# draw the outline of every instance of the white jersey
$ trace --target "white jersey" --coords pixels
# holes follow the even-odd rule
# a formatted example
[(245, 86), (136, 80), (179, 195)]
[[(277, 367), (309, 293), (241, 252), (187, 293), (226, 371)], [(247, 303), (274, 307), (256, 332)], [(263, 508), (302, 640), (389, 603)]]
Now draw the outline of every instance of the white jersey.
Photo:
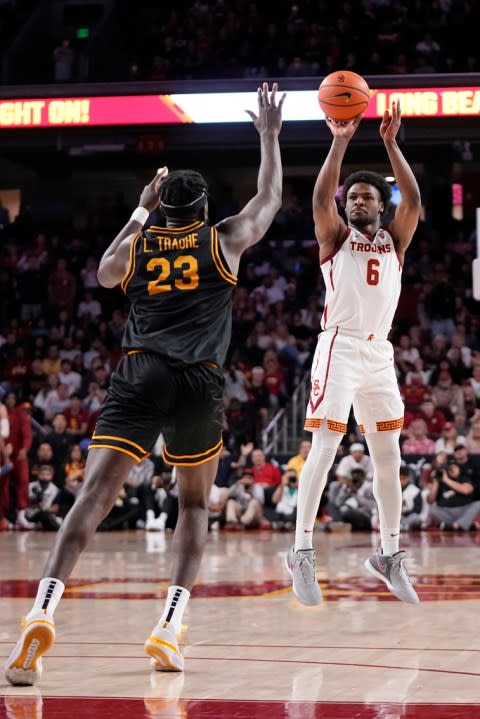
[(363, 234), (355, 228), (348, 227), (341, 245), (335, 252), (320, 263), (326, 287), (325, 305), (321, 325), (323, 330), (334, 329), (355, 336), (376, 339), (386, 339), (390, 331), (400, 295), (402, 267), (395, 250), (393, 239), (387, 230), (379, 229), (373, 238)]

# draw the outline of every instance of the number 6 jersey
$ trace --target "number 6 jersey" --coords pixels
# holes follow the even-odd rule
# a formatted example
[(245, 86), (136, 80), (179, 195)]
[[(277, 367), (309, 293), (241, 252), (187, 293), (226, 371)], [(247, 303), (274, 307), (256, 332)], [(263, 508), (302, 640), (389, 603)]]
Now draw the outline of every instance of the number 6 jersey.
[(163, 228), (152, 226), (138, 234), (132, 241), (129, 266), (121, 285), (131, 304), (122, 344), (123, 351), (146, 350), (166, 357), (170, 364), (179, 366), (212, 361), (221, 367), (224, 363), (231, 336), (231, 298), (237, 279), (230, 271), (221, 251), (217, 230), (201, 221), (196, 221), (179, 228)]
[(386, 229), (379, 229), (373, 238), (363, 234), (355, 228), (347, 227), (341, 246), (321, 262), (321, 268), (326, 287), (325, 305), (321, 325), (323, 330), (336, 329), (347, 334), (373, 339), (386, 339), (390, 331), (400, 295), (402, 267), (396, 253), (392, 237)]

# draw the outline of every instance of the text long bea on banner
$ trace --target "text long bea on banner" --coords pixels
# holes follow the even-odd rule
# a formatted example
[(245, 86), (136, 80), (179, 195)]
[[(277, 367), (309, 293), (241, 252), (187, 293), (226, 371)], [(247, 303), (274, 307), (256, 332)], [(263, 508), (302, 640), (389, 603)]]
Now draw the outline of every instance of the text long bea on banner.
[[(252, 122), (244, 110), (256, 108), (256, 92), (229, 92), (158, 95), (126, 95), (0, 100), (0, 129), (82, 126), (153, 125), (191, 123), (195, 124)], [(364, 118), (380, 118), (394, 100), (401, 102), (402, 116), (424, 118), (476, 116), (480, 113), (480, 87), (417, 88), (373, 89), (369, 106), (364, 114)], [(314, 121), (323, 120), (324, 116), (318, 105), (316, 90), (288, 91), (283, 114), (284, 121)]]

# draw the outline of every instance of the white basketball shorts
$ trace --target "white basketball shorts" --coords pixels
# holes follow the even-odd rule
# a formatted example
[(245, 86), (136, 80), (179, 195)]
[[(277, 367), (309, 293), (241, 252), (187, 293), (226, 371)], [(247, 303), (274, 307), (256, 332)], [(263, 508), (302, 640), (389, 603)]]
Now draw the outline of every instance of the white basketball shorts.
[(345, 434), (352, 404), (355, 418), (362, 433), (398, 430), (403, 426), (404, 405), (400, 393), (394, 368), (393, 347), (387, 339), (359, 338), (342, 334), (335, 329), (325, 331), (320, 334), (311, 369), (311, 389), (306, 411), (305, 430), (312, 431), (319, 429), (325, 421), (330, 430)]

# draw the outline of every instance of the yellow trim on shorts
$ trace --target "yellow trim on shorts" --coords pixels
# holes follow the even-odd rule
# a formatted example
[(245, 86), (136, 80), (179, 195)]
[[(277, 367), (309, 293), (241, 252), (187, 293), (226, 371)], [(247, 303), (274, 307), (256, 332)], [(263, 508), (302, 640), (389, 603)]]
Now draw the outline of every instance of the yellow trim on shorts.
[(345, 434), (347, 431), (347, 423), (327, 419), (327, 426), (330, 431), (333, 431), (339, 433)]
[[(179, 455), (177, 456), (170, 453), (165, 446), (162, 453), (164, 460), (170, 464), (181, 466), (195, 466), (200, 465), (215, 458), (221, 453), (223, 445), (223, 439), (221, 438), (218, 443), (211, 448), (202, 453), (191, 455)], [(191, 459), (194, 460), (198, 458), (202, 458), (197, 461), (177, 461), (182, 459), (187, 460)]]
[(121, 447), (105, 444), (91, 444), (88, 446), (88, 450), (99, 448), (103, 448), (115, 450), (129, 456), (139, 463), (145, 458), (143, 457), (139, 457), (131, 452)]
[(322, 421), (321, 419), (312, 418), (310, 419), (306, 419), (304, 423), (304, 429), (307, 430), (319, 429), (321, 427)]
[(140, 451), (144, 454), (149, 454), (146, 450), (138, 444), (130, 440), (126, 439), (122, 437), (106, 435), (93, 435), (92, 440), (100, 439), (104, 440), (108, 439), (126, 443), (134, 447)]
[(304, 429), (308, 431), (312, 431), (316, 429), (320, 429), (322, 423), (326, 421), (328, 430), (342, 434), (346, 434), (347, 430), (347, 423), (337, 421), (328, 419), (325, 420), (316, 418), (305, 419), (304, 425)]
[(388, 420), (376, 422), (376, 430), (379, 432), (388, 431), (392, 431), (402, 429), (404, 422), (404, 417), (393, 420)]

